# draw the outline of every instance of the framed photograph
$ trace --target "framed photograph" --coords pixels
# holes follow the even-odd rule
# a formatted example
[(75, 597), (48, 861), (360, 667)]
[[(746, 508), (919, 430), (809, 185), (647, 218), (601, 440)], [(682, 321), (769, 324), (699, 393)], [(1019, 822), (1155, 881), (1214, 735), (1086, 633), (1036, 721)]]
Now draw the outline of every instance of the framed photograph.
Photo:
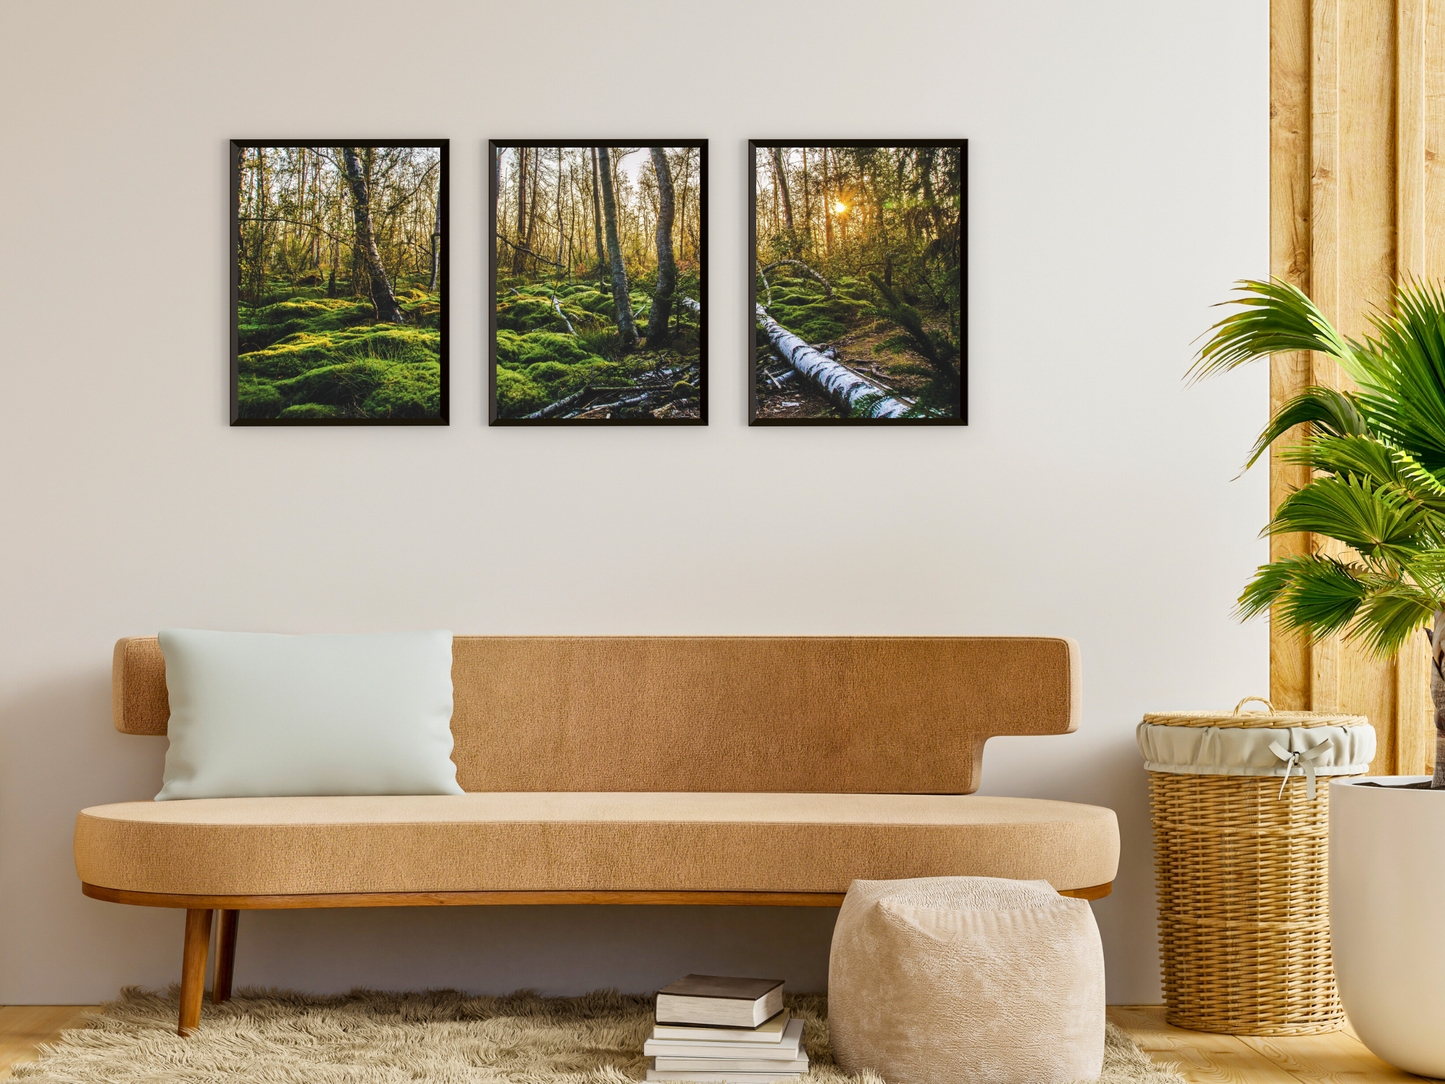
[(649, 145), (497, 140), (490, 143), (489, 420), (495, 426), (562, 425), (703, 425), (707, 423), (706, 140), (661, 140)]
[(967, 140), (896, 141), (788, 142), (750, 141), (749, 397), (749, 425), (962, 425), (967, 423)]
[(231, 287), (231, 424), (237, 426), (336, 425), (444, 425), (448, 423), (447, 140), (367, 141), (335, 146), (316, 141), (235, 140), (230, 143), (232, 228)]

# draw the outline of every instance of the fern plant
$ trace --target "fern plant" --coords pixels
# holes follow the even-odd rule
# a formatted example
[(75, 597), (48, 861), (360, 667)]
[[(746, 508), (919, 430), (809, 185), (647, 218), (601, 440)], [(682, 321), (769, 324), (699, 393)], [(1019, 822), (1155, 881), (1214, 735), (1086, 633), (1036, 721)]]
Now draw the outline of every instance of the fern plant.
[[(1335, 359), (1359, 391), (1310, 386), (1282, 406), (1259, 437), (1248, 461), (1251, 466), (1272, 445), (1285, 460), (1310, 467), (1311, 480), (1281, 500), (1264, 534), (1306, 532), (1334, 539), (1346, 548), (1339, 556), (1317, 553), (1289, 556), (1260, 567), (1238, 601), (1243, 618), (1270, 611), (1282, 626), (1314, 642), (1336, 634), (1361, 642), (1375, 656), (1389, 657), (1425, 628), (1432, 644), (1431, 695), (1435, 707), (1436, 753), (1432, 789), (1445, 789), (1445, 465), (1445, 296), (1439, 284), (1410, 282), (1397, 289), (1392, 312), (1376, 311), (1370, 318), (1374, 333), (1357, 342), (1340, 334), (1303, 292), (1283, 282), (1242, 281), (1234, 313), (1215, 324), (1190, 373), (1198, 379), (1277, 352), (1316, 351)], [(1291, 430), (1303, 425), (1304, 438), (1283, 443)]]

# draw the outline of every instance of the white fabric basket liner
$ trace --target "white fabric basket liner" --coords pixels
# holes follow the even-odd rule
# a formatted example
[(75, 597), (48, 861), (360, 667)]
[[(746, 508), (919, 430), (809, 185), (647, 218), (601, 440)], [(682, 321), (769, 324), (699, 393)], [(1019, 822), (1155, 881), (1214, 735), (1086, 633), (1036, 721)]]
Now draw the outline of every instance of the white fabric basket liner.
[(1288, 754), (1305, 754), (1316, 775), (1328, 776), (1363, 774), (1368, 771), (1376, 749), (1376, 735), (1372, 725), (1297, 727), (1204, 727), (1163, 725), (1144, 722), (1137, 726), (1137, 740), (1148, 771), (1180, 774), (1283, 777), (1289, 774), (1301, 775), (1301, 762)]

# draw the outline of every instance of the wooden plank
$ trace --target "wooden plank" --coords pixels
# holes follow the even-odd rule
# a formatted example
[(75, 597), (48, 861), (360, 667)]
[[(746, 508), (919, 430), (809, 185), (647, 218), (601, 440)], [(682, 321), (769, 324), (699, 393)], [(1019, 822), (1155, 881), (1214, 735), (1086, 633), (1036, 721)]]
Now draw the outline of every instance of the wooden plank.
[(1400, 276), (1420, 277), (1426, 274), (1425, 131), (1426, 118), (1425, 99), (1425, 45), (1427, 0), (1397, 0), (1396, 31), (1396, 169), (1397, 271)]
[[(1310, 0), (1272, 0), (1270, 10), (1270, 274), (1304, 290), (1309, 291), (1311, 195)], [(1310, 707), (1311, 650), (1301, 638), (1286, 632), (1271, 618), (1270, 645), (1270, 699), (1279, 710), (1306, 710)], [(1276, 354), (1270, 360), (1270, 416), (1310, 384), (1311, 362), (1308, 352)], [(1269, 458), (1271, 512), (1288, 493), (1303, 486), (1310, 476), (1306, 466), (1284, 462), (1272, 449)], [(1309, 537), (1298, 534), (1273, 536), (1268, 543), (1271, 561), (1309, 551)], [(1303, 432), (1296, 431), (1288, 439), (1299, 439)]]
[(6, 1006), (0, 1009), (0, 1079), (9, 1079), (12, 1066), (35, 1060), (38, 1044), (55, 1041), (63, 1030), (85, 1026), (84, 1013), (97, 1011), (98, 1006)]
[(1388, 1065), (1344, 1032), (1333, 1032), (1320, 1035), (1281, 1037), (1243, 1036), (1241, 1042), (1296, 1079), (1314, 1084), (1358, 1084), (1362, 1079), (1374, 1082), (1418, 1082), (1420, 1078)]
[[(1340, 309), (1339, 253), (1340, 249), (1339, 88), (1339, 0), (1312, 0), (1310, 24), (1311, 61), (1310, 76), (1311, 125), (1310, 264), (1309, 268), (1310, 296), (1328, 319), (1336, 319)], [(1332, 712), (1340, 709), (1339, 639), (1333, 636), (1310, 647), (1310, 709)], [(1310, 383), (1327, 387), (1340, 387), (1341, 375), (1332, 359), (1316, 354), (1311, 357)], [(1320, 552), (1331, 552), (1334, 543), (1314, 537), (1310, 543)]]
[(1107, 1011), (1108, 1019), (1124, 1029), (1157, 1064), (1176, 1069), (1193, 1084), (1300, 1084), (1294, 1076), (1275, 1065), (1232, 1035), (1192, 1031), (1175, 1027), (1165, 1023), (1163, 1006), (1111, 1006)]

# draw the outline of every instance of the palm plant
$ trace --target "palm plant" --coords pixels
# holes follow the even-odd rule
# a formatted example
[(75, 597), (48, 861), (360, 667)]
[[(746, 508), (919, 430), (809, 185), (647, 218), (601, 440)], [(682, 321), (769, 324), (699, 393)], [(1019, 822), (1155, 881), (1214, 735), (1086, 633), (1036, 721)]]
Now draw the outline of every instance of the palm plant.
[(1237, 311), (1215, 324), (1190, 373), (1198, 379), (1280, 351), (1315, 351), (1334, 358), (1359, 389), (1351, 392), (1313, 385), (1280, 407), (1259, 438), (1248, 461), (1250, 466), (1296, 426), (1306, 425), (1302, 439), (1280, 444), (1275, 453), (1311, 468), (1311, 480), (1281, 500), (1264, 534), (1307, 532), (1336, 540), (1346, 548), (1338, 555), (1314, 553), (1284, 557), (1261, 567), (1239, 598), (1239, 614), (1245, 618), (1269, 611), (1286, 628), (1315, 642), (1336, 634), (1361, 642), (1374, 655), (1388, 658), (1424, 627), (1432, 645), (1431, 697), (1435, 708), (1436, 752), (1432, 789), (1445, 789), (1445, 549), (1445, 293), (1438, 284), (1410, 282), (1397, 289), (1392, 312), (1377, 311), (1370, 317), (1374, 333), (1360, 342), (1341, 335), (1302, 292), (1284, 282), (1241, 282)]

